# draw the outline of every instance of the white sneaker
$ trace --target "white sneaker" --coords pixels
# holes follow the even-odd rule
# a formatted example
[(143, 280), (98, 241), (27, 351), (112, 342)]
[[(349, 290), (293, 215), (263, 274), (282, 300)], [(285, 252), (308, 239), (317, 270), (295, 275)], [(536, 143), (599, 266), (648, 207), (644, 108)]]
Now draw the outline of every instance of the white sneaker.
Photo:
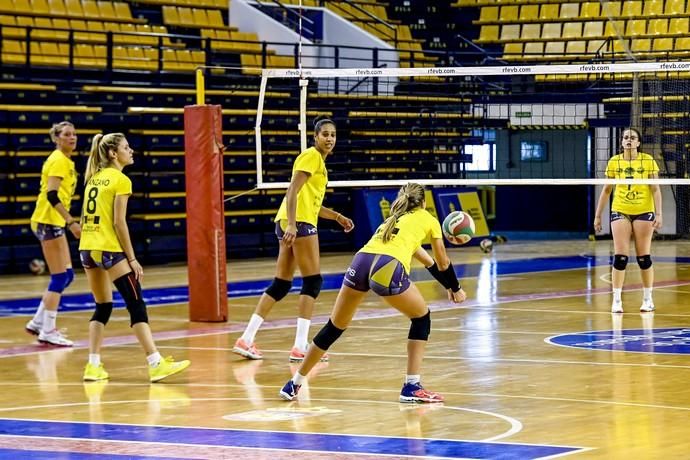
[(47, 332), (41, 331), (38, 337), (39, 342), (57, 346), (66, 347), (72, 347), (74, 342), (68, 339), (58, 330), (54, 329), (53, 331)]
[(38, 336), (40, 334), (41, 330), (41, 324), (34, 322), (32, 318), (31, 320), (30, 320), (26, 323), (25, 328), (26, 332), (32, 335)]
[(653, 303), (652, 299), (643, 299), (643, 300), (642, 304), (640, 308), (640, 312), (651, 312), (655, 310), (655, 307)]
[(613, 301), (611, 309), (611, 313), (622, 313), (624, 312), (622, 304), (622, 301), (617, 301), (619, 302)]

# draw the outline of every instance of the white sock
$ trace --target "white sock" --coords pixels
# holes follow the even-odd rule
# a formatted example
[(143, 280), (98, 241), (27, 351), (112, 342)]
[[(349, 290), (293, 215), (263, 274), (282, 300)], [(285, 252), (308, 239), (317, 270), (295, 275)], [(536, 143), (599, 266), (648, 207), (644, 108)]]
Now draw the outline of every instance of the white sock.
[(406, 383), (414, 384), (418, 384), (420, 381), (421, 376), (419, 375), (408, 375), (410, 374), (406, 375), (405, 380)]
[(254, 313), (251, 317), (249, 322), (241, 338), (247, 345), (251, 345), (254, 342), (256, 334), (264, 320), (262, 317)]
[(45, 312), (43, 300), (41, 301), (34, 316), (32, 320), (35, 324), (40, 325), (42, 324), (43, 320), (44, 310)]
[(302, 351), (306, 351), (308, 347), (308, 336), (311, 320), (302, 318), (298, 318), (294, 346), (295, 347)]
[(292, 380), (296, 385), (302, 385), (304, 382), (306, 378), (306, 376), (302, 375), (298, 372), (296, 372), (293, 377)]
[(147, 361), (150, 367), (157, 367), (160, 362), (162, 358), (159, 352), (155, 352), (150, 355), (147, 356)]
[(614, 288), (612, 289), (613, 293), (613, 298), (614, 302), (621, 302), (622, 300), (622, 288)]
[(56, 325), (57, 311), (44, 310), (42, 325), (42, 331), (47, 333), (52, 331), (56, 329)]
[(91, 354), (90, 352), (88, 359), (89, 364), (91, 364), (93, 366), (99, 366), (101, 363), (100, 354)]
[(649, 288), (643, 288), (643, 300), (647, 301), (651, 301), (652, 299), (652, 289), (651, 287)]

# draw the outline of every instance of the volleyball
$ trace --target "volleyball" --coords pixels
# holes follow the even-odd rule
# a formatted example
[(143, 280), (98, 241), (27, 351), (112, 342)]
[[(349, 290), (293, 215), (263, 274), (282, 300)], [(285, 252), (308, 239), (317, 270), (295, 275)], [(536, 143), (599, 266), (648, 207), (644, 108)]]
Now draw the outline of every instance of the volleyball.
[(475, 223), (470, 215), (461, 211), (454, 211), (447, 215), (444, 220), (442, 226), (442, 230), (445, 237), (449, 242), (455, 245), (462, 245), (468, 243), (474, 235), (475, 231)]
[(40, 275), (46, 272), (46, 266), (45, 262), (41, 259), (33, 259), (29, 264), (29, 270), (35, 275)]
[(493, 248), (493, 242), (490, 238), (485, 238), (480, 242), (479, 246), (482, 252), (487, 253), (491, 252)]

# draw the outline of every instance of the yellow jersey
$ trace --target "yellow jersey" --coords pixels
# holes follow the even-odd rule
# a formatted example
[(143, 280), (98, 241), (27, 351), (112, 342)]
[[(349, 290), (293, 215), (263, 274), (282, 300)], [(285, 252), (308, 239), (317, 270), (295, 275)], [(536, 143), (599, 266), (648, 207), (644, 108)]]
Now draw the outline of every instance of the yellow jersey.
[(90, 178), (85, 188), (82, 216), (82, 226), (79, 250), (96, 250), (114, 252), (124, 252), (114, 229), (114, 206), (116, 195), (132, 195), (132, 184), (130, 179), (120, 171), (110, 166), (99, 171)]
[[(293, 176), (298, 171), (302, 171), (309, 174), (309, 178), (298, 193), (297, 197), (296, 218), (296, 222), (305, 222), (317, 227), (318, 216), (325, 194), (328, 177), (324, 159), (321, 154), (314, 146), (304, 151), (297, 157), (293, 166)], [(287, 208), (286, 197), (284, 197), (275, 219), (276, 222), (287, 219)]]
[(66, 223), (64, 219), (54, 207), (50, 203), (47, 198), (48, 177), (58, 177), (62, 179), (58, 191), (58, 196), (65, 209), (69, 212), (73, 196), (75, 192), (77, 181), (77, 175), (74, 162), (66, 155), (61, 151), (56, 149), (49, 156), (44, 163), (41, 171), (40, 190), (37, 199), (35, 209), (31, 217), (32, 222), (64, 227)]
[(409, 275), (412, 256), (428, 237), (439, 239), (442, 238), (441, 224), (426, 209), (418, 208), (410, 212), (404, 214), (400, 217), (395, 225), (391, 239), (385, 244), (382, 239), (384, 223), (380, 225), (372, 237), (359, 252), (388, 255), (398, 260)]
[[(626, 185), (623, 184), (615, 186), (613, 202), (610, 210), (632, 215), (636, 215), (655, 211), (652, 193), (649, 185)], [(624, 159), (622, 154), (615, 155), (608, 162), (605, 175), (609, 178), (620, 179), (648, 179), (658, 174), (659, 168), (653, 157), (649, 154), (638, 152), (637, 157), (633, 160)]]

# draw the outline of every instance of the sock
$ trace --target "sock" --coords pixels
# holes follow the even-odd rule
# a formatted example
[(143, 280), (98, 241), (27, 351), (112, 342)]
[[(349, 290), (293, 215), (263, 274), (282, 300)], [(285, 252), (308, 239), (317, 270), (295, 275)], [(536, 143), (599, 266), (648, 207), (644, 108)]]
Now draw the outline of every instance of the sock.
[(295, 385), (299, 385), (301, 386), (304, 382), (306, 378), (306, 376), (302, 375), (298, 372), (296, 372), (293, 377), (292, 380)]
[(88, 359), (89, 364), (90, 364), (94, 366), (98, 366), (101, 364), (100, 355), (101, 354), (91, 354), (90, 352)]
[(150, 367), (157, 367), (160, 362), (162, 358), (159, 352), (155, 352), (150, 355), (147, 356), (147, 361)]
[(295, 339), (294, 346), (295, 347), (302, 351), (306, 351), (308, 347), (308, 334), (311, 320), (302, 318), (297, 318), (297, 326)]
[(420, 375), (411, 375), (407, 374), (405, 378), (405, 382), (409, 384), (418, 384), (420, 381)]
[(241, 338), (248, 345), (254, 344), (255, 337), (257, 332), (264, 320), (262, 317), (256, 314), (252, 314), (252, 316)]
[(51, 332), (56, 329), (56, 325), (57, 311), (44, 310), (42, 325), (42, 331), (47, 332)]
[(643, 288), (643, 300), (647, 301), (651, 301), (652, 299), (652, 289), (651, 287), (649, 288)]
[(40, 325), (42, 324), (43, 320), (44, 310), (45, 312), (43, 300), (41, 301), (35, 314), (32, 320), (35, 324)]
[(622, 300), (622, 288), (614, 288), (612, 289), (613, 293), (613, 298), (614, 302), (621, 302)]

